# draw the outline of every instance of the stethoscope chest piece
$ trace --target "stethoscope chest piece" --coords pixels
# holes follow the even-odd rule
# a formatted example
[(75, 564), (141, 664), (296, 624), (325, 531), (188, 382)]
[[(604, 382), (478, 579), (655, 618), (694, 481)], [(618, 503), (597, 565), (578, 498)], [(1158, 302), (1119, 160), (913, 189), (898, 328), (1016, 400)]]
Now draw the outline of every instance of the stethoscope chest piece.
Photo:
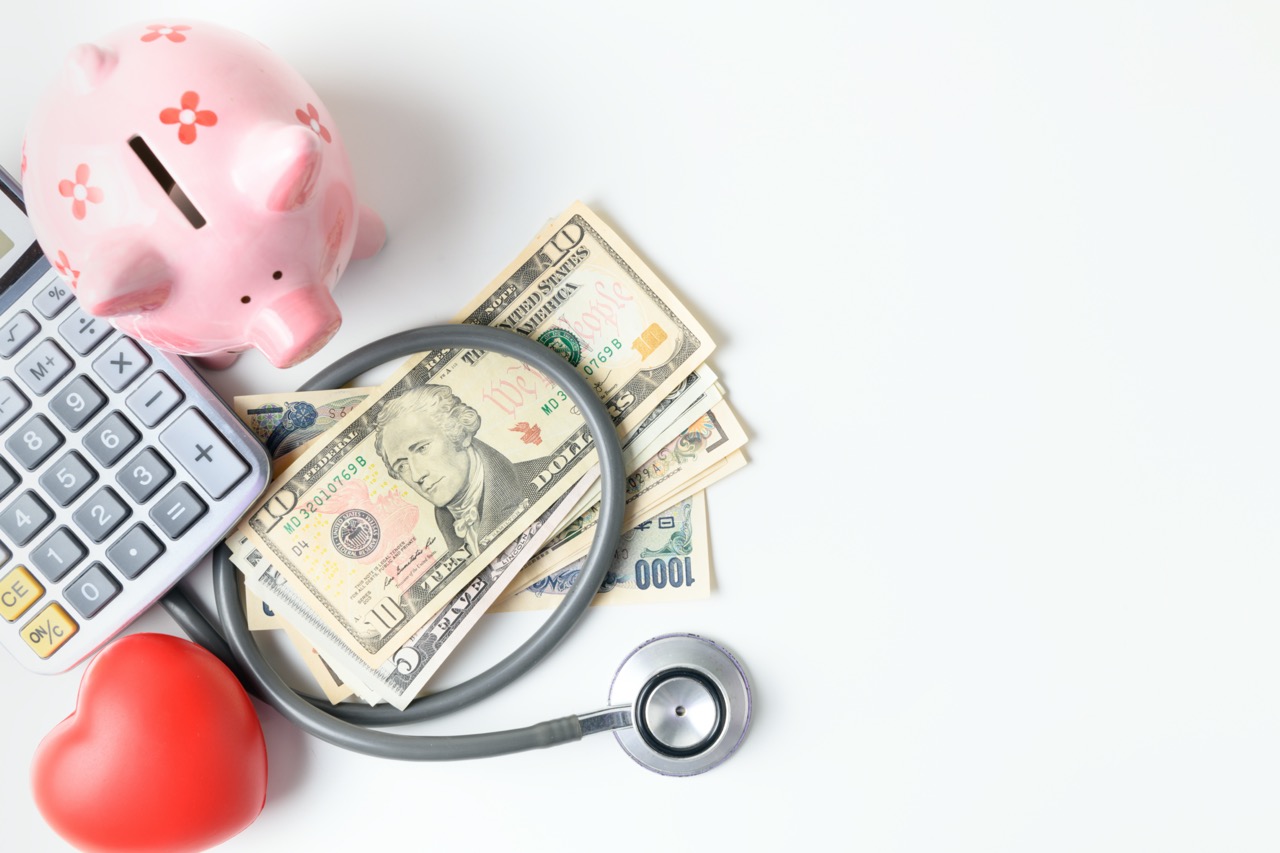
[(750, 689), (744, 669), (727, 649), (694, 634), (669, 634), (653, 638), (634, 650), (619, 667), (610, 689), (609, 701), (612, 706), (632, 701), (632, 727), (614, 731), (619, 744), (638, 763), (663, 775), (690, 776), (710, 770), (734, 753), (746, 735), (751, 715)]

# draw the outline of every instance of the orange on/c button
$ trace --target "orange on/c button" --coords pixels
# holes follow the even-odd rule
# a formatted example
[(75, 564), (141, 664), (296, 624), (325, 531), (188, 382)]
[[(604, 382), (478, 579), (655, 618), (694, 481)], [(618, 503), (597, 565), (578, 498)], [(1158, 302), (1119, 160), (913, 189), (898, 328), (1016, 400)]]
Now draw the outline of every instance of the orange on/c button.
[(47, 658), (51, 655), (78, 631), (78, 625), (57, 602), (53, 602), (47, 606), (30, 622), (22, 628), (21, 634), (24, 641), (40, 658)]
[(14, 622), (34, 604), (46, 592), (41, 584), (22, 566), (17, 566), (0, 580), (0, 614), (7, 622)]

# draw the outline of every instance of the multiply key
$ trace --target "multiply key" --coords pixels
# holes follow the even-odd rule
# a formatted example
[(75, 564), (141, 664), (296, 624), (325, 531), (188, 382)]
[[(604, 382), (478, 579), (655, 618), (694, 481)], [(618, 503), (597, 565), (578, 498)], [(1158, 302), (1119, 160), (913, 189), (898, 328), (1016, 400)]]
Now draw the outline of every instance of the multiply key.
[(115, 342), (92, 363), (93, 369), (113, 391), (120, 391), (141, 374), (150, 363), (150, 359), (137, 344), (127, 337), (121, 336), (116, 338)]

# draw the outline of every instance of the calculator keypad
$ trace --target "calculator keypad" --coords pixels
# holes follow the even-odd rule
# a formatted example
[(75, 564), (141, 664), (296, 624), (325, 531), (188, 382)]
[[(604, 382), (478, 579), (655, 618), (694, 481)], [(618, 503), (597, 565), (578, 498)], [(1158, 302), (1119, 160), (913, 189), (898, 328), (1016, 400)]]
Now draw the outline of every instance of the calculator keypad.
[(36, 395), (43, 396), (63, 377), (72, 369), (73, 363), (69, 356), (51, 339), (45, 339), (38, 344), (33, 351), (19, 362), (16, 371), (18, 375)]
[(11, 541), (20, 546), (26, 545), (53, 519), (53, 513), (34, 491), (25, 491), (6, 508), (0, 511), (0, 530)]
[(6, 622), (14, 622), (19, 618), (44, 595), (45, 589), (23, 566), (17, 566), (0, 577), (0, 615)]
[(116, 476), (118, 483), (135, 502), (142, 503), (146, 501), (170, 480), (174, 471), (153, 448), (145, 448), (141, 453), (120, 468)]
[(5, 447), (8, 451), (9, 457), (17, 461), (28, 470), (33, 470), (63, 444), (63, 437), (43, 415), (36, 415), (19, 427), (5, 442)]
[(40, 327), (37, 321), (27, 311), (21, 311), (8, 319), (0, 330), (0, 357), (8, 359), (38, 333)]
[(31, 553), (31, 561), (45, 578), (55, 582), (61, 580), (70, 570), (74, 568), (87, 556), (88, 552), (83, 543), (66, 527), (59, 527), (50, 537), (38, 545)]
[(93, 542), (101, 542), (121, 524), (131, 514), (131, 510), (110, 487), (102, 487), (78, 508), (72, 516), (79, 527)]
[(77, 431), (106, 405), (106, 398), (86, 376), (81, 375), (75, 378), (50, 399), (48, 406), (68, 430)]
[(270, 464), (261, 447), (185, 363), (137, 342), (79, 307), (68, 287), (49, 270), (0, 313), (0, 428), (0, 638), (28, 666), (44, 673), (65, 670), (117, 632), (217, 543), (265, 486)]
[(24, 412), (30, 407), (30, 401), (17, 387), (10, 379), (0, 379), (0, 430), (5, 429)]
[(84, 445), (103, 466), (111, 466), (136, 445), (140, 438), (140, 434), (120, 412), (112, 412), (87, 434), (84, 439)]
[(77, 451), (69, 451), (53, 465), (46, 469), (39, 479), (40, 484), (48, 495), (61, 507), (68, 506), (77, 498), (97, 479), (97, 473)]
[(150, 363), (150, 359), (132, 339), (120, 335), (93, 363), (93, 369), (112, 391), (121, 391), (142, 373)]
[(100, 563), (93, 563), (90, 568), (66, 586), (63, 593), (76, 611), (84, 618), (91, 618), (122, 591), (122, 585), (114, 579)]

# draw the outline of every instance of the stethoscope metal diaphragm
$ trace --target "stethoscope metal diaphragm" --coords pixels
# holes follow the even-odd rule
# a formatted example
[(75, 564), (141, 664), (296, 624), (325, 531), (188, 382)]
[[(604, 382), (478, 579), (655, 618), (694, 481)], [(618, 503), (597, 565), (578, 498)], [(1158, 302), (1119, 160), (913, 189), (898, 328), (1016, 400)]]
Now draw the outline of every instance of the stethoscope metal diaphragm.
[(612, 706), (631, 700), (632, 727), (613, 730), (617, 741), (632, 758), (645, 767), (665, 775), (688, 776), (708, 771), (730, 757), (744, 740), (751, 718), (751, 693), (744, 669), (727, 649), (695, 634), (668, 634), (651, 639), (633, 651), (621, 664), (610, 688), (609, 701)]

